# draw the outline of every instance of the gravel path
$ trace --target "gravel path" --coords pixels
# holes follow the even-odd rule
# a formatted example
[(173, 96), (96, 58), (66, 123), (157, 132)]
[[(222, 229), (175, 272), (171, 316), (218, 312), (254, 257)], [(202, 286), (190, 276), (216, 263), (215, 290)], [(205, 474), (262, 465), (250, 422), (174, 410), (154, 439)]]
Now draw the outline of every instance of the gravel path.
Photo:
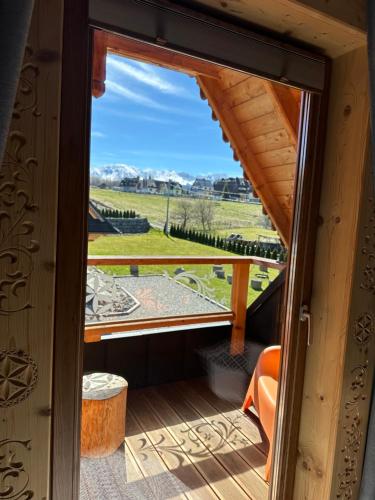
[[(140, 305), (135, 310), (129, 314), (121, 316), (121, 320), (132, 319), (138, 319), (182, 315), (214, 313), (228, 311), (226, 308), (197, 293), (192, 289), (165, 276), (161, 275), (137, 276), (122, 276), (113, 278), (118, 284), (138, 300)], [(114, 320), (117, 318), (113, 316), (109, 319)]]

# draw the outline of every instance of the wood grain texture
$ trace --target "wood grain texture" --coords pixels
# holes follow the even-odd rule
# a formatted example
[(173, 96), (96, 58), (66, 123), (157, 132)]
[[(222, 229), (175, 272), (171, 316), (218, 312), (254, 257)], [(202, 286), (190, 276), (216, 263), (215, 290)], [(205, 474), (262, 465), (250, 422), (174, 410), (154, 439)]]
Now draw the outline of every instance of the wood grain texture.
[[(131, 400), (131, 410), (135, 419), (139, 424), (156, 451), (158, 458), (163, 461), (168, 469), (172, 471), (177, 478), (185, 485), (189, 488), (185, 493), (186, 497), (193, 500), (197, 500), (216, 499), (217, 497), (211, 486), (207, 483), (201, 472), (189, 455), (184, 453), (184, 448), (180, 445), (181, 441), (175, 438), (174, 434), (167, 428), (154, 412), (152, 400), (148, 396), (150, 392), (137, 391)], [(169, 453), (158, 449), (161, 441), (164, 449), (176, 450), (176, 453)]]
[(52, 494), (53, 500), (64, 500), (78, 497), (79, 487), (80, 427), (84, 310), (84, 298), (86, 273), (88, 195), (89, 176), (88, 153), (89, 130), (90, 126), (89, 114), (91, 95), (91, 84), (87, 0), (64, 0), (64, 11), (58, 14), (64, 21), (61, 90), (61, 101), (58, 198), (58, 223), (55, 227), (58, 238), (56, 262), (53, 393)]
[[(240, 123), (234, 111), (226, 101), (223, 90), (226, 84), (222, 82), (220, 86), (215, 82), (210, 81), (201, 76), (197, 80), (199, 85), (207, 97), (210, 105), (219, 120), (224, 133), (229, 140), (234, 151), (235, 157), (238, 158), (242, 165), (245, 173), (252, 183), (274, 225), (277, 229), (284, 243), (288, 245), (291, 222), (284, 210), (279, 205), (273, 192), (268, 185), (266, 176), (261, 164), (254, 155), (246, 138), (243, 127)], [(279, 121), (276, 112), (266, 113), (265, 116), (272, 115), (272, 121)], [(260, 127), (259, 135), (269, 132), (264, 127)], [(245, 125), (251, 123), (259, 118), (255, 118), (246, 122)], [(275, 126), (273, 122), (274, 130), (280, 129), (280, 123)], [(245, 111), (248, 107), (246, 102), (243, 106)]]
[(364, 181), (355, 263), (346, 348), (346, 353), (343, 374), (343, 382), (339, 416), (339, 427), (337, 437), (337, 450), (334, 467), (331, 493), (331, 497), (356, 499), (359, 495), (360, 483), (366, 438), (367, 424), (371, 402), (374, 371), (375, 344), (374, 284), (371, 278), (374, 269), (372, 264), (375, 235), (374, 217), (375, 213), (373, 179), (370, 152), (366, 153), (366, 169)]
[(82, 399), (81, 444), (81, 456), (86, 457), (96, 458), (108, 456), (115, 452), (124, 441), (125, 433), (125, 420), (126, 410), (127, 388), (123, 388), (120, 393), (113, 397), (106, 399), (97, 400), (93, 399)]
[[(267, 497), (267, 484), (261, 476), (266, 460), (265, 455), (259, 450), (253, 450), (253, 443), (241, 431), (243, 414), (238, 414), (234, 421), (228, 420), (216, 409), (210, 405), (205, 403), (199, 395), (199, 391), (192, 388), (189, 381), (186, 385), (167, 385), (134, 392), (134, 399), (139, 394), (149, 402), (149, 406), (162, 425), (181, 446), (178, 455), (185, 454), (219, 498), (255, 498), (261, 500)], [(257, 425), (245, 417), (246, 424), (257, 432)], [(130, 401), (130, 409), (133, 401), (131, 396)], [(253, 462), (251, 466), (247, 460)], [(164, 449), (161, 445), (160, 452)]]
[(262, 134), (250, 139), (249, 142), (254, 153), (254, 154), (267, 152), (285, 147), (289, 146), (289, 137), (285, 129), (281, 128), (278, 130), (267, 133)]
[(292, 146), (288, 145), (288, 146), (278, 149), (276, 149), (262, 153), (256, 155), (257, 160), (263, 165), (263, 168), (279, 166), (285, 165), (296, 164), (296, 149)]
[(261, 257), (233, 256), (147, 256), (97, 256), (89, 255), (87, 261), (88, 265), (160, 265), (195, 264), (200, 264), (204, 265), (209, 264), (248, 264), (265, 265), (271, 268), (280, 270), (284, 268), (285, 264), (278, 262), (274, 260)]
[[(251, 99), (264, 95), (266, 92), (264, 80), (239, 73), (228, 70), (223, 70), (220, 74), (222, 82), (226, 84), (224, 89), (225, 97), (231, 107), (237, 106)], [(233, 78), (231, 74), (232, 73), (240, 76), (238, 84), (233, 85)]]
[[(205, 448), (210, 450), (213, 456), (224, 468), (231, 477), (237, 489), (236, 498), (259, 498), (259, 500), (266, 497), (268, 489), (264, 480), (255, 472), (238, 452), (234, 449), (234, 445), (231, 439), (226, 439), (226, 433), (220, 431), (220, 426), (212, 425), (212, 420), (209, 421), (204, 418), (211, 412), (204, 407), (205, 403), (200, 398), (192, 400), (185, 392), (179, 392), (176, 386), (173, 385), (169, 386), (160, 386), (156, 389), (162, 397), (167, 400), (170, 406), (188, 426), (192, 435), (199, 439)], [(209, 432), (200, 432), (206, 427)]]
[[(8, 394), (6, 408), (1, 403), (0, 450), (2, 468), (0, 494), (4, 498), (49, 498), (50, 455), (53, 325), (57, 211), (57, 194), (60, 94), (62, 20), (61, 15), (63, 1), (47, 2), (36, 0), (34, 7), (15, 105), (3, 162), (0, 167), (0, 230), (0, 286), (2, 298), (0, 309), (1, 390)], [(19, 386), (25, 369), (34, 375), (24, 380), (27, 390), (20, 399)], [(14, 350), (19, 358), (10, 356)]]
[(143, 43), (133, 39), (115, 35), (108, 33), (106, 36), (106, 40), (108, 52), (151, 63), (174, 70), (179, 71), (194, 76), (201, 74), (213, 78), (219, 78), (220, 66), (213, 64), (209, 64), (205, 61), (166, 49), (152, 45)]
[(298, 139), (298, 132), (300, 113), (300, 100), (299, 95), (295, 96), (295, 90), (283, 85), (268, 81), (266, 84), (267, 91), (269, 96), (272, 100), (273, 105), (278, 112), (285, 129), (286, 129), (294, 147), (297, 145)]
[(278, 405), (277, 418), (275, 426), (273, 467), (270, 494), (272, 500), (288, 500), (292, 498), (296, 463), (298, 454), (298, 432), (302, 395), (307, 337), (307, 329), (299, 318), (300, 304), (310, 304), (312, 273), (318, 216), (323, 151), (325, 131), (326, 97), (309, 94), (304, 94), (301, 102), (302, 114), (300, 129), (300, 137), (298, 169), (293, 220), (293, 230), (283, 303), (281, 313), (283, 327), (281, 336), (282, 352), (282, 362), (278, 387)]
[(268, 114), (274, 110), (274, 107), (272, 101), (267, 93), (265, 93), (257, 96), (251, 97), (232, 107), (232, 111), (240, 124), (248, 122), (255, 118)]
[[(256, 484), (259, 489), (252, 492), (255, 497), (264, 495), (265, 465), (264, 461), (265, 457), (264, 453), (258, 446), (249, 446), (249, 442), (252, 442), (251, 438), (254, 434), (254, 430), (259, 432), (259, 430), (255, 425), (248, 413), (244, 414), (238, 413), (235, 418), (239, 423), (237, 428), (240, 438), (230, 441), (231, 446), (243, 459), (249, 466), (250, 470), (256, 472), (257, 475), (253, 474), (252, 482)], [(189, 381), (177, 382), (174, 386), (176, 392), (181, 398), (185, 398), (188, 403), (202, 416), (209, 426), (213, 422), (224, 429), (228, 424), (232, 423), (224, 413), (218, 412), (215, 407), (207, 399), (215, 398), (215, 394), (204, 384), (202, 390), (196, 387), (192, 387), (193, 383)], [(224, 399), (223, 403), (226, 403)]]
[(234, 316), (232, 328), (230, 351), (232, 355), (243, 353), (245, 339), (246, 329), (247, 297), (249, 285), (250, 264), (237, 264), (233, 266), (233, 276), (231, 296), (231, 305)]
[(328, 118), (327, 140), (320, 207), (321, 224), (318, 229), (311, 308), (313, 344), (307, 351), (299, 443), (299, 456), (297, 465), (294, 498), (299, 499), (330, 499), (335, 458), (340, 452), (338, 441), (345, 431), (340, 426), (339, 415), (343, 385), (345, 359), (350, 353), (346, 351), (352, 293), (355, 249), (358, 244), (359, 211), (366, 161), (365, 154), (368, 135), (368, 114), (369, 110), (366, 49), (360, 49), (334, 60), (333, 67)]
[(269, 29), (283, 35), (288, 35), (293, 38), (323, 49), (328, 56), (337, 57), (365, 45), (366, 41), (366, 9), (364, 0), (335, 0), (331, 1), (319, 0), (230, 0), (224, 2), (218, 0), (200, 0), (196, 3), (207, 6), (229, 15)]

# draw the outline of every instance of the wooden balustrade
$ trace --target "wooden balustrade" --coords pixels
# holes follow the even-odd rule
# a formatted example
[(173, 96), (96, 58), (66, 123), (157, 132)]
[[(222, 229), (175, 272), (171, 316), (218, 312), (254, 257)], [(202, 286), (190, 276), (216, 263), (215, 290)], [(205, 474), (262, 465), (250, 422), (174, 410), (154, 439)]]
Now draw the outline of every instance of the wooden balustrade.
[(193, 264), (201, 265), (214, 264), (218, 265), (229, 264), (233, 266), (231, 302), (231, 311), (205, 314), (151, 318), (133, 320), (129, 319), (122, 320), (91, 323), (85, 326), (85, 342), (96, 342), (101, 340), (102, 336), (115, 333), (154, 328), (159, 328), (171, 326), (180, 326), (192, 324), (211, 323), (222, 321), (228, 321), (232, 322), (231, 353), (236, 354), (243, 352), (245, 335), (245, 329), (250, 268), (251, 265), (263, 265), (274, 269), (283, 270), (285, 264), (264, 258), (239, 256), (89, 256), (87, 262), (88, 266), (122, 266), (139, 265), (143, 266), (152, 265), (183, 265)]

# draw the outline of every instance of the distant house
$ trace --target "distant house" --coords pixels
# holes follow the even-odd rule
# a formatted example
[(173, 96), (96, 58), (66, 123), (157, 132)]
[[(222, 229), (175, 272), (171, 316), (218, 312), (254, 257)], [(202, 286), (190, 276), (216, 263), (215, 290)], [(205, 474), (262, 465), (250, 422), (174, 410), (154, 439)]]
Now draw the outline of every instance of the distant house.
[(140, 181), (139, 186), (139, 191), (143, 193), (149, 193), (153, 194), (157, 193), (157, 186), (155, 180), (150, 177), (151, 178), (145, 178)]
[(213, 188), (213, 184), (211, 180), (204, 178), (196, 178), (193, 184), (192, 183), (191, 191), (197, 193), (208, 194), (212, 192)]
[(100, 214), (94, 205), (91, 201), (89, 201), (88, 222), (88, 233), (89, 241), (91, 241), (102, 235), (118, 234), (119, 232), (107, 219)]
[(183, 194), (183, 188), (181, 184), (175, 181), (170, 181), (167, 184), (167, 189), (169, 188), (170, 194), (173, 196), (179, 196)]
[(137, 192), (139, 188), (140, 182), (140, 178), (138, 177), (128, 177), (130, 178), (125, 178), (121, 180), (120, 185), (123, 191), (128, 192)]
[(168, 190), (168, 182), (165, 181), (155, 180), (156, 190), (157, 193), (160, 194), (167, 194)]
[(215, 181), (213, 186), (215, 194), (220, 195), (225, 199), (229, 199), (236, 200), (242, 199), (244, 200), (249, 199), (252, 191), (251, 185), (246, 179), (238, 177), (231, 177), (227, 178), (223, 178)]

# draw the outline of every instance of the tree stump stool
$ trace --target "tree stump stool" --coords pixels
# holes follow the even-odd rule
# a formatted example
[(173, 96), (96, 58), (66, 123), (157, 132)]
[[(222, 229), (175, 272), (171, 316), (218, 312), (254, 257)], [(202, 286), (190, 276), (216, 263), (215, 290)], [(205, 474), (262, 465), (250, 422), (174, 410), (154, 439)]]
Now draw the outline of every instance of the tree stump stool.
[(125, 433), (125, 419), (127, 392), (128, 384), (124, 378), (106, 373), (93, 373), (83, 376), (81, 435), (81, 457), (103, 457), (108, 456), (115, 452), (124, 441)]

